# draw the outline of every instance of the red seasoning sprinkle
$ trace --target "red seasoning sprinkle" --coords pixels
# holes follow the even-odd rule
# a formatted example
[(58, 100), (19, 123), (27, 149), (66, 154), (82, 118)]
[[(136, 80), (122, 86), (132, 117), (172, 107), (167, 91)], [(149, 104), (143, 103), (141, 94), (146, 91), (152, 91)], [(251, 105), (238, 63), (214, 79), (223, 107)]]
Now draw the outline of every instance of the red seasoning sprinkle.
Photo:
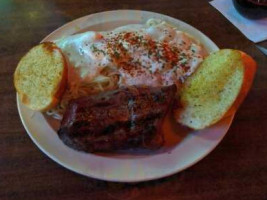
[[(134, 71), (134, 73), (140, 73), (145, 69), (152, 64), (147, 62), (156, 62), (162, 66), (161, 69), (170, 69), (178, 66), (182, 66), (186, 72), (187, 71), (186, 62), (188, 56), (180, 52), (178, 48), (171, 45), (167, 42), (161, 41), (156, 41), (152, 40), (149, 36), (145, 36), (141, 35), (136, 32), (125, 32), (127, 31), (111, 35), (113, 37), (103, 38), (106, 41), (107, 47), (104, 52), (103, 50), (98, 50), (94, 47), (93, 51), (98, 51), (103, 53), (107, 53), (110, 57), (112, 62), (116, 63), (119, 68), (122, 68), (128, 72)], [(141, 60), (141, 56), (149, 57), (150, 61)], [(135, 51), (142, 55), (134, 58), (133, 56)], [(143, 62), (145, 66), (141, 66)], [(150, 69), (151, 74), (157, 71), (152, 72)]]

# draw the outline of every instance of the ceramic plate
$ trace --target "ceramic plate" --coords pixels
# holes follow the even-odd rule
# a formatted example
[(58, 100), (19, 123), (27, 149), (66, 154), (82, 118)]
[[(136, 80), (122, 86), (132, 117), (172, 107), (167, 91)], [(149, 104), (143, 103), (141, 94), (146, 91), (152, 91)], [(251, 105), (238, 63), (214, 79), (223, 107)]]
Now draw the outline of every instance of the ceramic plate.
[[(166, 145), (159, 150), (151, 151), (137, 151), (131, 150), (107, 154), (94, 154), (79, 152), (72, 149), (64, 145), (58, 137), (56, 131), (58, 123), (48, 118), (40, 112), (34, 112), (22, 105), (17, 97), (17, 105), (22, 122), (29, 135), (36, 145), (47, 155), (52, 159), (61, 165), (73, 171), (83, 175), (103, 180), (123, 182), (135, 182), (155, 179), (167, 176), (181, 171), (196, 163), (203, 158), (215, 148), (225, 135), (233, 119), (233, 115), (220, 121), (220, 122), (213, 126), (200, 131), (191, 131), (178, 126), (174, 129), (176, 129), (173, 134), (170, 130), (170, 124), (165, 124), (164, 129), (166, 133)], [(86, 31), (86, 30), (101, 31), (110, 30), (123, 25), (132, 24), (145, 23), (148, 19), (153, 18), (164, 20), (181, 30), (188, 33), (198, 40), (204, 45), (208, 52), (216, 51), (218, 48), (208, 37), (193, 27), (179, 20), (160, 14), (145, 11), (123, 10), (111, 11), (98, 13), (83, 17), (73, 21), (61, 27), (46, 37), (43, 41), (50, 41), (64, 36)]]

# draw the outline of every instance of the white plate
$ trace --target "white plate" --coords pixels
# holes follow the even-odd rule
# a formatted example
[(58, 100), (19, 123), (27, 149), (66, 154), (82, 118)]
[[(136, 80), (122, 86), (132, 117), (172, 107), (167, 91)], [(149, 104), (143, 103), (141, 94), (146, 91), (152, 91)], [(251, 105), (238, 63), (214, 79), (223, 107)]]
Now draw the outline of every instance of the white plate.
[[(17, 105), (22, 122), (29, 135), (36, 145), (47, 155), (52, 159), (61, 165), (73, 171), (86, 176), (104, 180), (124, 182), (135, 182), (160, 178), (176, 173), (191, 166), (203, 158), (215, 148), (225, 135), (232, 121), (234, 115), (224, 119), (215, 125), (206, 129), (199, 131), (192, 131), (187, 134), (183, 130), (178, 127), (180, 134), (176, 135), (170, 139), (170, 141), (177, 140), (174, 145), (160, 149), (160, 150), (148, 153), (132, 152), (126, 152), (114, 154), (89, 154), (76, 151), (71, 149), (64, 145), (58, 137), (52, 121), (47, 120), (44, 115), (39, 112), (34, 112), (22, 105), (17, 97)], [(198, 30), (187, 24), (179, 20), (163, 15), (155, 13), (143, 11), (122, 10), (104, 12), (90, 15), (73, 21), (61, 27), (46, 37), (43, 41), (47, 41), (57, 39), (63, 36), (85, 31), (85, 30), (104, 31), (112, 29), (119, 26), (135, 23), (142, 23), (151, 18), (156, 18), (164, 20), (181, 30), (187, 32), (200, 41), (206, 48), (208, 52), (216, 51), (218, 48), (211, 40)], [(166, 131), (169, 128), (165, 127)]]

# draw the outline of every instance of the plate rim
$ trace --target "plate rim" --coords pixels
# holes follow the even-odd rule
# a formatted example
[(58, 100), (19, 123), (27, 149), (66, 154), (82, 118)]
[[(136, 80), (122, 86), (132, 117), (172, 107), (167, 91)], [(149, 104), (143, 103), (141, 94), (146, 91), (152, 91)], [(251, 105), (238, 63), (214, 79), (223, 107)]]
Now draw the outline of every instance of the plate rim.
[[(69, 165), (55, 157), (55, 156), (44, 149), (33, 136), (29, 130), (27, 125), (23, 117), (21, 107), (21, 103), (17, 92), (16, 96), (18, 112), (23, 125), (27, 133), (36, 146), (47, 156), (58, 164), (69, 170), (81, 175), (101, 180), (117, 182), (137, 182), (148, 181), (170, 176), (174, 174), (178, 173), (194, 165), (207, 156), (218, 146), (227, 133), (232, 123), (234, 117), (234, 113), (228, 117), (228, 123), (224, 133), (217, 142), (217, 144), (215, 145), (202, 155), (189, 164), (181, 168), (177, 168), (166, 173), (162, 173), (156, 176), (149, 177), (139, 177), (135, 179), (124, 178), (124, 179), (100, 177), (91, 173), (89, 174), (78, 170), (74, 167)], [(219, 49), (217, 45), (206, 35), (196, 28), (185, 22), (180, 20), (173, 17), (168, 16), (164, 14), (147, 11), (139, 10), (110, 10), (112, 11), (107, 11), (94, 13), (81, 17), (66, 23), (56, 29), (49, 34), (43, 39), (40, 41), (42, 42), (46, 41), (49, 37), (57, 32), (62, 30), (69, 26), (89, 17), (93, 17), (94, 15), (109, 14), (116, 12), (134, 12), (147, 13), (153, 15), (163, 16), (169, 18), (192, 28), (205, 37)]]

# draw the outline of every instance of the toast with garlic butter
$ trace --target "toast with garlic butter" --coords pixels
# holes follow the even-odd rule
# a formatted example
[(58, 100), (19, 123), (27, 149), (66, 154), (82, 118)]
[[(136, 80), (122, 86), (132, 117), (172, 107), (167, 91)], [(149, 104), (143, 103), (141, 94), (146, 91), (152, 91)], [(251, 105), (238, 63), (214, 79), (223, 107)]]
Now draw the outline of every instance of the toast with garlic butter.
[(200, 65), (194, 74), (187, 79), (180, 92), (180, 99), (181, 107), (174, 111), (176, 120), (184, 125), (194, 129), (202, 129), (211, 125), (217, 122), (225, 116), (234, 112), (242, 102), (248, 92), (253, 80), (256, 69), (256, 62), (248, 55), (237, 50), (223, 49), (209, 55)]
[(55, 106), (59, 101), (64, 91), (67, 81), (67, 65), (64, 57), (61, 51), (54, 43), (50, 42), (46, 42), (38, 45), (32, 48), (20, 61), (18, 65), (14, 74), (14, 84), (19, 96), (21, 102), (33, 110), (45, 111)]

